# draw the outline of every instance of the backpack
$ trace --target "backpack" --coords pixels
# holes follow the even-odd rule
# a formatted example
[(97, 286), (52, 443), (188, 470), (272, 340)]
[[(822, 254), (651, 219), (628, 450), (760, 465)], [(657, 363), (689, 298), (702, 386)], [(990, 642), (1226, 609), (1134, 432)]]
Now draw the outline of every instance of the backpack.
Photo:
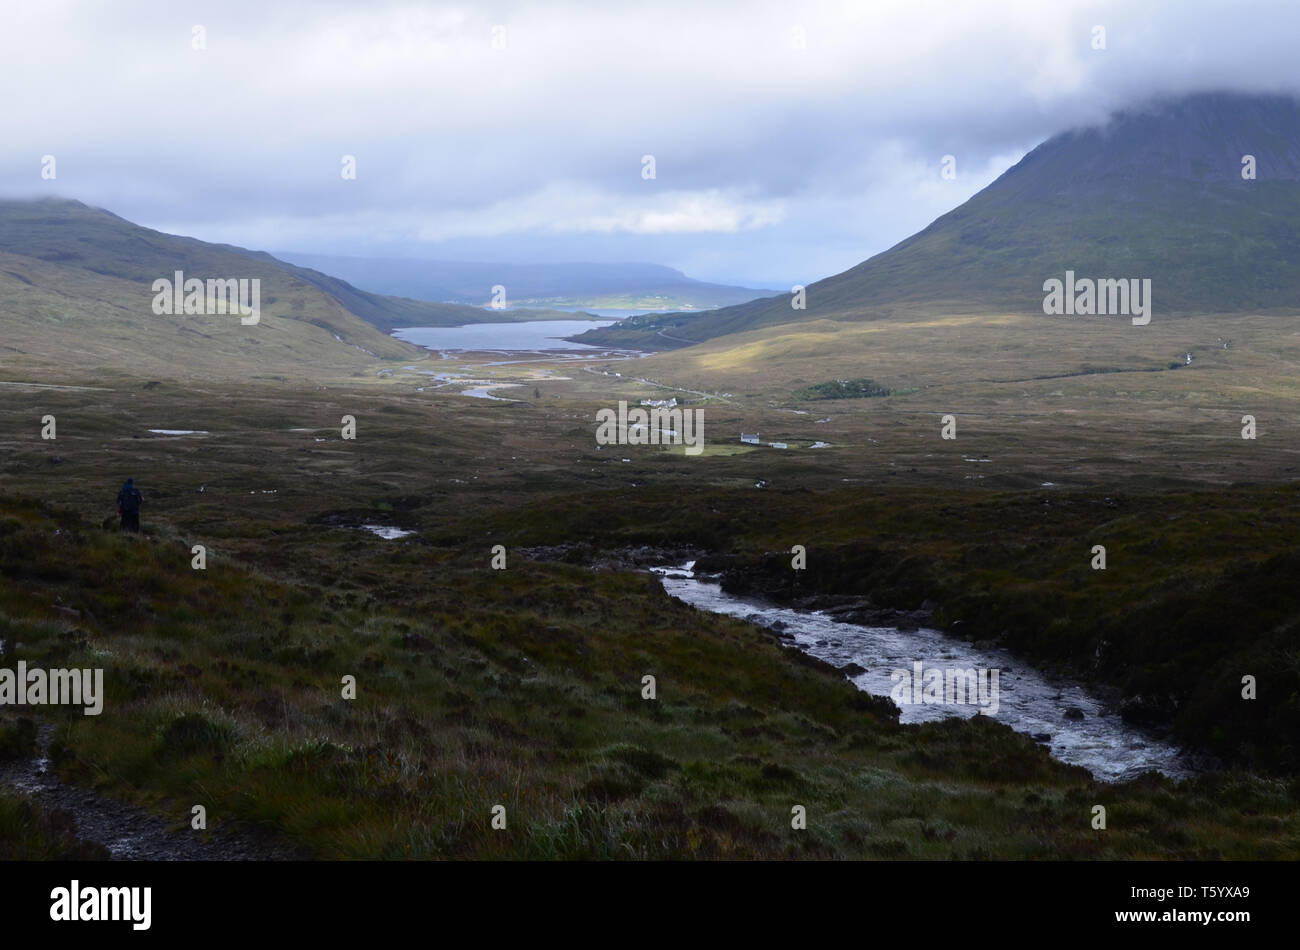
[(124, 512), (129, 513), (133, 513), (139, 510), (142, 501), (142, 497), (139, 491), (133, 487), (129, 488), (124, 487), (119, 494), (118, 499), (118, 506)]

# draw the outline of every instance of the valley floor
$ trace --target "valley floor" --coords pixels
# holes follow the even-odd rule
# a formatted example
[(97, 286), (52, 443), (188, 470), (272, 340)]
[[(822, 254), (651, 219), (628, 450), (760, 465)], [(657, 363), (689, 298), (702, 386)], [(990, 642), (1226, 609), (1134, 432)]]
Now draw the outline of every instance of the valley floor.
[[(99, 717), (68, 708), (0, 709), (0, 758), (25, 762), (45, 727), (51, 770), (63, 781), (146, 810), (185, 834), (199, 804), (213, 829), (257, 834), (314, 857), (450, 858), (1293, 858), (1300, 856), (1297, 649), (1295, 442), (1215, 440), (1210, 423), (1171, 453), (1126, 424), (1084, 439), (1080, 425), (1029, 424), (969, 394), (957, 441), (940, 439), (941, 401), (926, 389), (882, 400), (796, 401), (785, 381), (710, 380), (689, 351), (644, 360), (516, 363), (489, 357), (380, 365), (368, 379), (239, 381), (86, 377), (32, 380), (1, 366), (0, 475), (0, 666), (104, 667), (107, 699)], [(1129, 697), (1132, 713), (1224, 758), (1231, 770), (1180, 782), (1155, 776), (1111, 786), (1051, 759), (1037, 743), (987, 719), (899, 726), (894, 708), (750, 623), (697, 611), (670, 598), (641, 565), (672, 555), (711, 557), (733, 587), (785, 600), (812, 594), (855, 594), (905, 610), (932, 599), (937, 623), (968, 638), (993, 639), (1044, 667), (1088, 677)], [(660, 446), (595, 445), (595, 409), (674, 394), (705, 410), (707, 450), (697, 458)], [(82, 854), (90, 845), (11, 786), (0, 792), (0, 854), (23, 857)], [(146, 493), (143, 537), (113, 531), (113, 497), (127, 475)], [(1103, 418), (1105, 400), (1052, 382), (1063, 395), (1037, 419)], [(471, 399), (423, 370), (516, 386)], [(798, 543), (809, 553), (796, 590), (788, 552)], [(1239, 698), (1244, 674), (1258, 677), (1259, 700)], [(742, 430), (791, 448), (741, 446)], [(1093, 544), (1107, 546), (1107, 571), (1090, 569)], [(400, 527), (411, 534), (388, 541), (363, 526)], [(1155, 428), (1169, 405), (1152, 401), (1146, 419)], [(56, 417), (57, 439), (41, 439), (44, 416)], [(1108, 811), (1106, 831), (1092, 828), (1095, 805)], [(794, 808), (806, 810), (807, 828), (791, 828)], [(355, 440), (342, 438), (345, 415), (356, 420)], [(195, 545), (204, 546), (206, 570), (194, 570)]]

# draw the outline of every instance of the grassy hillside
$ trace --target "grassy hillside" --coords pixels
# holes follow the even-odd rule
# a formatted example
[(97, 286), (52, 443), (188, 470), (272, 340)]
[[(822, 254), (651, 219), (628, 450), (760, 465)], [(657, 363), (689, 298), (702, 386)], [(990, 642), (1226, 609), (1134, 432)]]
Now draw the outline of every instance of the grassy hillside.
[(400, 360), (421, 359), (423, 352), (384, 335), (314, 287), (272, 267), (262, 270), (261, 323), (244, 327), (237, 316), (157, 316), (152, 311), (149, 284), (101, 274), (91, 270), (6, 253), (0, 255), (0, 316), (6, 328), (2, 345), (10, 358), (21, 357), (21, 378), (42, 379), (52, 372), (76, 371), (80, 379), (94, 380), (122, 371), (165, 376), (346, 375), (369, 370), (379, 359)]
[[(365, 293), (336, 278), (280, 262), (266, 254), (152, 231), (78, 202), (48, 199), (37, 201), (0, 201), (0, 319), (4, 320), (6, 352), (26, 356), (31, 367), (73, 367), (89, 373), (124, 369), (158, 375), (348, 374), (369, 369), (378, 360), (423, 359), (425, 351), (389, 337), (387, 331), (396, 326), (445, 325), (513, 319), (474, 307), (413, 301)], [(237, 318), (217, 316), (154, 315), (152, 283), (179, 270), (189, 278), (260, 278), (262, 317), (260, 325), (243, 327)]]

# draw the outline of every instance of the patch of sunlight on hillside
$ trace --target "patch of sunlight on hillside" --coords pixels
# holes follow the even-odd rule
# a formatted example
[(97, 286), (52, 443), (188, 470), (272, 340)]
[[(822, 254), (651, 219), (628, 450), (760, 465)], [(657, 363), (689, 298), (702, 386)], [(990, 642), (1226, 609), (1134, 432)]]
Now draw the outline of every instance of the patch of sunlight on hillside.
[(977, 326), (1003, 327), (1023, 323), (1027, 318), (1023, 315), (945, 315), (906, 321), (891, 320), (868, 324), (821, 320), (765, 328), (749, 333), (723, 337), (706, 345), (681, 352), (683, 359), (699, 371), (725, 372), (749, 368), (762, 361), (816, 359), (866, 347), (874, 336), (890, 336), (915, 330)]

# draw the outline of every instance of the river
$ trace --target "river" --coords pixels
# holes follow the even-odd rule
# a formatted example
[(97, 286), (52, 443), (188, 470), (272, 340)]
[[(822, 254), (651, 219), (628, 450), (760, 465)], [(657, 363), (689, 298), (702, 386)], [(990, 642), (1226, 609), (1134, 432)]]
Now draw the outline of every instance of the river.
[[(803, 650), (840, 668), (853, 662), (867, 671), (851, 677), (857, 687), (875, 695), (890, 696), (905, 680), (894, 671), (906, 671), (910, 677), (920, 662), (925, 670), (983, 670), (997, 702), (983, 704), (993, 718), (1044, 743), (1056, 759), (1088, 769), (1099, 781), (1126, 781), (1152, 769), (1175, 778), (1187, 778), (1203, 770), (1180, 748), (1125, 723), (1117, 713), (1080, 683), (1047, 678), (1007, 652), (996, 649), (980, 649), (931, 629), (908, 631), (839, 622), (818, 611), (801, 611), (724, 593), (716, 580), (693, 574), (693, 561), (684, 566), (654, 568), (669, 595), (704, 610), (745, 619), (777, 629)], [(909, 723), (980, 714), (981, 704), (907, 702), (899, 703), (901, 723)], [(900, 694), (910, 700), (914, 694), (904, 689)]]

